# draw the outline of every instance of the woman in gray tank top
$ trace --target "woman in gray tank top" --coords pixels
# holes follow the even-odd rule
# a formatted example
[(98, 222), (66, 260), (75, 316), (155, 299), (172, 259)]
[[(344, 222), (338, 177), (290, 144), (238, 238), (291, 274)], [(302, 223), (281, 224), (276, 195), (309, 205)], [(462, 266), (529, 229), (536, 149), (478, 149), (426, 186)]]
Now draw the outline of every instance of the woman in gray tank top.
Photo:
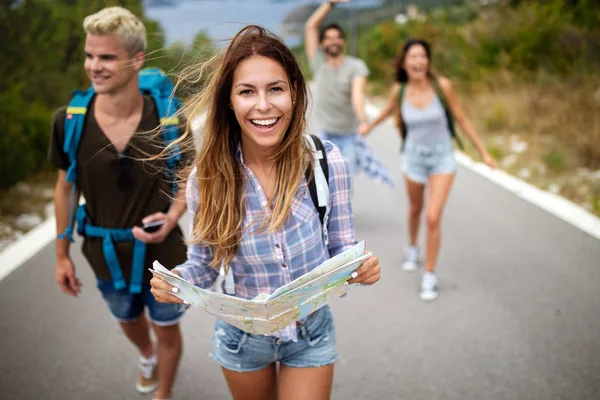
[(473, 126), (463, 111), (448, 79), (435, 76), (431, 71), (431, 57), (429, 44), (423, 40), (413, 39), (405, 43), (396, 63), (396, 81), (391, 89), (388, 102), (378, 118), (369, 124), (368, 128), (360, 132), (363, 136), (388, 117), (395, 111), (399, 111), (399, 126), (404, 136), (402, 162), (410, 204), (408, 213), (410, 242), (406, 248), (402, 268), (407, 271), (415, 271), (420, 263), (420, 252), (417, 241), (420, 217), (424, 204), (424, 186), (429, 185), (426, 213), (427, 228), (425, 260), (425, 270), (422, 277), (420, 296), (422, 300), (435, 300), (438, 295), (435, 268), (440, 246), (441, 218), (457, 169), (452, 142), (453, 131), (451, 118), (455, 119), (477, 149), (485, 163), (492, 168), (496, 166), (494, 160), (485, 148)]

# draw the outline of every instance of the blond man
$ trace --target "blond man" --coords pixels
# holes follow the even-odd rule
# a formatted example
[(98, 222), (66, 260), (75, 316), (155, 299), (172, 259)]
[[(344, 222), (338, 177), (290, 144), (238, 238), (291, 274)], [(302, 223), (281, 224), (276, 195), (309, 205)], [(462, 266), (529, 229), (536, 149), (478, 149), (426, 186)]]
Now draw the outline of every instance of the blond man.
[[(95, 273), (97, 286), (112, 313), (128, 339), (140, 353), (140, 376), (135, 386), (142, 393), (154, 392), (154, 399), (170, 399), (182, 348), (182, 340), (178, 322), (183, 314), (179, 306), (157, 303), (150, 293), (148, 268), (155, 259), (168, 260), (174, 266), (185, 260), (185, 246), (177, 223), (185, 208), (184, 202), (171, 201), (169, 183), (163, 176), (152, 172), (163, 167), (161, 159), (145, 163), (140, 161), (146, 154), (157, 154), (163, 144), (158, 134), (150, 141), (147, 133), (161, 125), (161, 119), (155, 98), (140, 91), (139, 81), (146, 50), (146, 31), (142, 22), (128, 10), (111, 6), (85, 18), (83, 25), (86, 34), (84, 67), (92, 86), (77, 99), (87, 99), (84, 107), (73, 107), (75, 97), (68, 107), (60, 107), (53, 115), (49, 159), (58, 169), (55, 197), (57, 232), (68, 232), (56, 240), (56, 279), (62, 291), (76, 298), (82, 288), (69, 253), (71, 221), (76, 218), (78, 231), (84, 236), (83, 253)], [(73, 122), (79, 118), (81, 135), (76, 150), (68, 148)], [(78, 209), (74, 219), (72, 204), (78, 204), (80, 193), (87, 203)], [(158, 341), (153, 343), (150, 337), (150, 325)], [(147, 224), (156, 226), (143, 228)]]

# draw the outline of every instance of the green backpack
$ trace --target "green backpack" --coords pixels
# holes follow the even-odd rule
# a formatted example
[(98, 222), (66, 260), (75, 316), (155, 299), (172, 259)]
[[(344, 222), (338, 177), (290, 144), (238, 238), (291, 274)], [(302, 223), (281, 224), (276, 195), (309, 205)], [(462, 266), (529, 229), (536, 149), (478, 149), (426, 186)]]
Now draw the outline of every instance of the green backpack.
[[(456, 132), (454, 119), (441, 89), (437, 80), (438, 79), (433, 78), (431, 82), (436, 94), (441, 102), (444, 109), (448, 125), (451, 135), (456, 141), (460, 149), (464, 150), (462, 143)], [(401, 152), (404, 148), (404, 144), (406, 139), (407, 133), (406, 125), (400, 112), (401, 127), (400, 128), (402, 139)], [(401, 83), (400, 90), (398, 97), (398, 103), (401, 110), (405, 90), (406, 86), (406, 83)]]

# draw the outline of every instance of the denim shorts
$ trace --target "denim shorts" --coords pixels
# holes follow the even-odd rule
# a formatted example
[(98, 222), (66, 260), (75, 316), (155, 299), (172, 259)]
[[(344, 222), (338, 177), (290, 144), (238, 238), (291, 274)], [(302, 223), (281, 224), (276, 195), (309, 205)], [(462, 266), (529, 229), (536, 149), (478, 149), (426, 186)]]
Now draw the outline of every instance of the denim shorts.
[(148, 283), (142, 286), (142, 293), (134, 294), (130, 293), (128, 288), (119, 290), (115, 289), (112, 281), (100, 278), (97, 278), (97, 286), (107, 304), (112, 315), (120, 322), (132, 322), (138, 320), (144, 311), (144, 307), (147, 307), (150, 320), (156, 325), (161, 326), (169, 326), (178, 323), (183, 315), (183, 309), (180, 304), (167, 304), (157, 302), (150, 291), (151, 287)]
[(455, 159), (453, 146), (450, 141), (433, 145), (426, 145), (414, 143), (407, 141), (404, 150), (402, 160), (402, 168), (405, 176), (411, 180), (419, 183), (426, 184), (430, 175), (441, 174), (455, 174), (457, 171), (457, 164)]
[(325, 132), (323, 132), (320, 137), (325, 140), (329, 140), (339, 148), (342, 155), (348, 162), (349, 172), (350, 176), (353, 176), (356, 169), (357, 161), (356, 143), (356, 139), (357, 133), (347, 134), (336, 134)]
[(277, 362), (287, 366), (299, 368), (320, 367), (333, 364), (337, 358), (335, 347), (335, 331), (332, 314), (328, 306), (324, 306), (309, 316), (305, 323), (297, 327), (298, 342), (289, 341), (285, 342), (275, 337), (271, 336), (249, 334), (227, 323), (217, 319), (213, 338), (213, 351), (210, 355), (221, 367), (238, 372), (249, 372), (259, 370)]

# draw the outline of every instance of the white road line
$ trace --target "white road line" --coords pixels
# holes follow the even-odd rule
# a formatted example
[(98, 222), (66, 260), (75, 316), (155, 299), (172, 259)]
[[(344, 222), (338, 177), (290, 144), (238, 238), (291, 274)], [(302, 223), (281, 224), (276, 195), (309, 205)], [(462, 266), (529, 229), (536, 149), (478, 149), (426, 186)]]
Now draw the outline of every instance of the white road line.
[(486, 178), (492, 182), (506, 189), (523, 199), (541, 208), (553, 215), (578, 228), (596, 238), (600, 240), (600, 218), (589, 212), (582, 207), (571, 201), (555, 194), (545, 191), (504, 172), (499, 170), (492, 170), (484, 164), (479, 162), (474, 162), (470, 157), (463, 153), (457, 152), (456, 158), (460, 164)]
[[(30, 259), (54, 239), (56, 234), (55, 217), (52, 216), (11, 244), (0, 253), (0, 281), (10, 274), (14, 270)], [(54, 261), (48, 261), (53, 265), (48, 265), (48, 268), (54, 268)]]

